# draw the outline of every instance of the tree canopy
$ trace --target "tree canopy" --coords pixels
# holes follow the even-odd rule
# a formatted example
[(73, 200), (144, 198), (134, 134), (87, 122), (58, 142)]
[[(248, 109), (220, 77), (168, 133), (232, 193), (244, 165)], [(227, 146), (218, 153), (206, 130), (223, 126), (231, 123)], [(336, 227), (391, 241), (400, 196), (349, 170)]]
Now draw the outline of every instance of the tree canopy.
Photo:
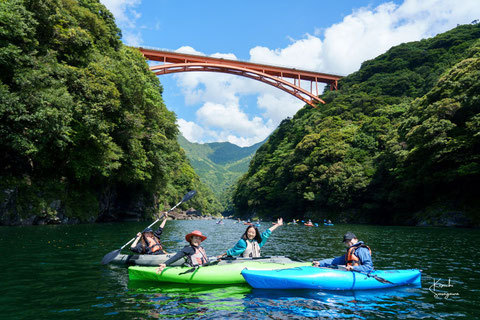
[[(202, 184), (190, 165), (176, 139), (178, 134), (175, 114), (167, 109), (162, 98), (162, 87), (138, 50), (124, 46), (120, 40), (120, 32), (111, 13), (97, 0), (1, 0), (0, 5), (0, 141), (0, 190), (4, 190), (2, 212), (3, 220), (10, 216), (26, 217), (33, 214), (45, 214), (60, 209), (65, 215), (83, 220), (114, 220), (131, 211), (149, 213), (154, 206), (164, 207), (178, 202), (188, 190), (197, 189), (199, 194), (187, 204), (205, 213), (219, 212), (221, 207), (209, 189)], [(51, 206), (60, 200), (61, 206)]]
[(418, 223), (443, 212), (460, 212), (470, 224), (479, 224), (479, 193), (476, 187), (480, 179), (479, 142), (480, 24), (460, 26), (434, 38), (398, 45), (375, 59), (364, 62), (359, 70), (341, 80), (339, 91), (325, 91), (321, 97), (327, 102), (316, 109), (306, 106), (291, 119), (284, 120), (263, 146), (259, 148), (251, 163), (248, 173), (242, 177), (233, 192), (233, 201), (240, 215), (281, 215), (288, 217), (336, 218), (342, 221), (408, 224)]

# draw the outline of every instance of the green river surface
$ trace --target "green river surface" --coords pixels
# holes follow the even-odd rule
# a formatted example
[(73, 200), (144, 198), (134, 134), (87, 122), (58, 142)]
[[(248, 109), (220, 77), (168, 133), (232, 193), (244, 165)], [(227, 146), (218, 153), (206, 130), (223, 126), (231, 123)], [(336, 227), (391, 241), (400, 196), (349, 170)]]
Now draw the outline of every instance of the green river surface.
[[(404, 269), (417, 268), (423, 270), (421, 288), (407, 287), (376, 291), (356, 291), (332, 292), (305, 290), (265, 290), (253, 289), (248, 286), (194, 286), (128, 281), (128, 267), (120, 265), (101, 265), (100, 261), (105, 254), (119, 248), (145, 227), (149, 222), (130, 222), (128, 223), (0, 227), (1, 260), (0, 319), (140, 319), (163, 318), (204, 319), (271, 319), (340, 318), (359, 319), (394, 318), (434, 319), (479, 318), (480, 302), (480, 280), (479, 249), (475, 247), (480, 241), (480, 229), (375, 226), (369, 225), (336, 225), (332, 227), (306, 227), (302, 225), (285, 225), (275, 230), (262, 250), (262, 255), (284, 255), (308, 261), (338, 256), (346, 251), (341, 241), (345, 231), (352, 231), (372, 248), (374, 265), (378, 269)], [(217, 225), (214, 220), (168, 221), (162, 238), (166, 249), (170, 252), (178, 251), (185, 245), (184, 236), (197, 228), (209, 237), (203, 244), (209, 256), (218, 255), (234, 245), (245, 230), (245, 226), (228, 219), (223, 225)], [(271, 223), (261, 222), (260, 232), (270, 227)]]

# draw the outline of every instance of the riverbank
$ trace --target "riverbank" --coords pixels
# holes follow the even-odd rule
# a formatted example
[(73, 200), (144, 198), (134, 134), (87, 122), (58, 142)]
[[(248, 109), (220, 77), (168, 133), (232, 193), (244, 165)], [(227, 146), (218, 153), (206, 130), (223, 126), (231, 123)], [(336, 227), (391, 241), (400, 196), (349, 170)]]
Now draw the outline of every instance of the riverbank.
[[(4, 219), (0, 221), (0, 225), (7, 226), (18, 226), (41, 225), (71, 225), (89, 223), (116, 222), (138, 222), (148, 220), (135, 213), (125, 212), (119, 220), (109, 221), (99, 221), (95, 218), (91, 218), (86, 220), (81, 220), (75, 217), (68, 217), (60, 213), (56, 213), (46, 212), (43, 216), (33, 215), (27, 218), (16, 217), (13, 219)], [(174, 210), (168, 214), (168, 220), (211, 220), (220, 218), (221, 216), (204, 215), (199, 211), (198, 211), (193, 208), (189, 208), (188, 210)], [(160, 212), (154, 215), (153, 219), (161, 218), (165, 212)]]

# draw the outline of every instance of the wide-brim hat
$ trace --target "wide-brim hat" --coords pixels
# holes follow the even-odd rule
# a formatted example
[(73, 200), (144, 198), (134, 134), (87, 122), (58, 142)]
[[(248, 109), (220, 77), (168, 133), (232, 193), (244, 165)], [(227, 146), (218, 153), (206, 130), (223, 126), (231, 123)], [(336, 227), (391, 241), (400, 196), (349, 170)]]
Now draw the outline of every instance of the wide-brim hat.
[(207, 237), (203, 235), (201, 231), (197, 230), (195, 230), (185, 236), (186, 241), (189, 242), (190, 242), (192, 236), (197, 236), (201, 238), (203, 242)]

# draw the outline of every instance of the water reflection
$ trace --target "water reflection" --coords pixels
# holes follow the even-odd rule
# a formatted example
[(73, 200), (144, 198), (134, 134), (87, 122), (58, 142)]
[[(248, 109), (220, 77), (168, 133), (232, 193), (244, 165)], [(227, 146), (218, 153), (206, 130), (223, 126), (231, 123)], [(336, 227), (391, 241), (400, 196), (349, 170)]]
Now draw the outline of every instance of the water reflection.
[(177, 317), (191, 317), (193, 314), (197, 318), (202, 315), (206, 316), (215, 314), (215, 317), (228, 314), (240, 313), (244, 311), (244, 300), (246, 296), (252, 289), (247, 285), (196, 285), (160, 283), (144, 281), (129, 281), (129, 294), (135, 297), (138, 303), (148, 307), (148, 315), (156, 317), (160, 315), (168, 314)]
[[(247, 303), (258, 312), (266, 316), (272, 313), (290, 318), (293, 316), (304, 317), (329, 318), (347, 318), (352, 317), (359, 318), (363, 318), (371, 312), (375, 313), (382, 309), (387, 310), (393, 307), (392, 306), (401, 308), (400, 304), (408, 305), (410, 301), (421, 295), (421, 289), (410, 287), (402, 287), (383, 290), (345, 291), (292, 290), (268, 290), (254, 289), (246, 298)], [(411, 311), (407, 306), (402, 312), (407, 313)]]
[(206, 318), (215, 315), (215, 317), (224, 316), (231, 318), (248, 318), (250, 314), (254, 319), (289, 318), (302, 318), (306, 317), (323, 318), (364, 318), (370, 314), (375, 316), (381, 310), (388, 313), (407, 314), (414, 312), (414, 306), (411, 302), (421, 296), (422, 292), (419, 287), (405, 287), (382, 290), (347, 291), (290, 290), (273, 290), (253, 289), (246, 285), (242, 286), (217, 286), (173, 284), (161, 284), (153, 282), (137, 281), (130, 281), (128, 286), (129, 292), (142, 307), (148, 315), (155, 317), (166, 314), (176, 317), (187, 317)]

